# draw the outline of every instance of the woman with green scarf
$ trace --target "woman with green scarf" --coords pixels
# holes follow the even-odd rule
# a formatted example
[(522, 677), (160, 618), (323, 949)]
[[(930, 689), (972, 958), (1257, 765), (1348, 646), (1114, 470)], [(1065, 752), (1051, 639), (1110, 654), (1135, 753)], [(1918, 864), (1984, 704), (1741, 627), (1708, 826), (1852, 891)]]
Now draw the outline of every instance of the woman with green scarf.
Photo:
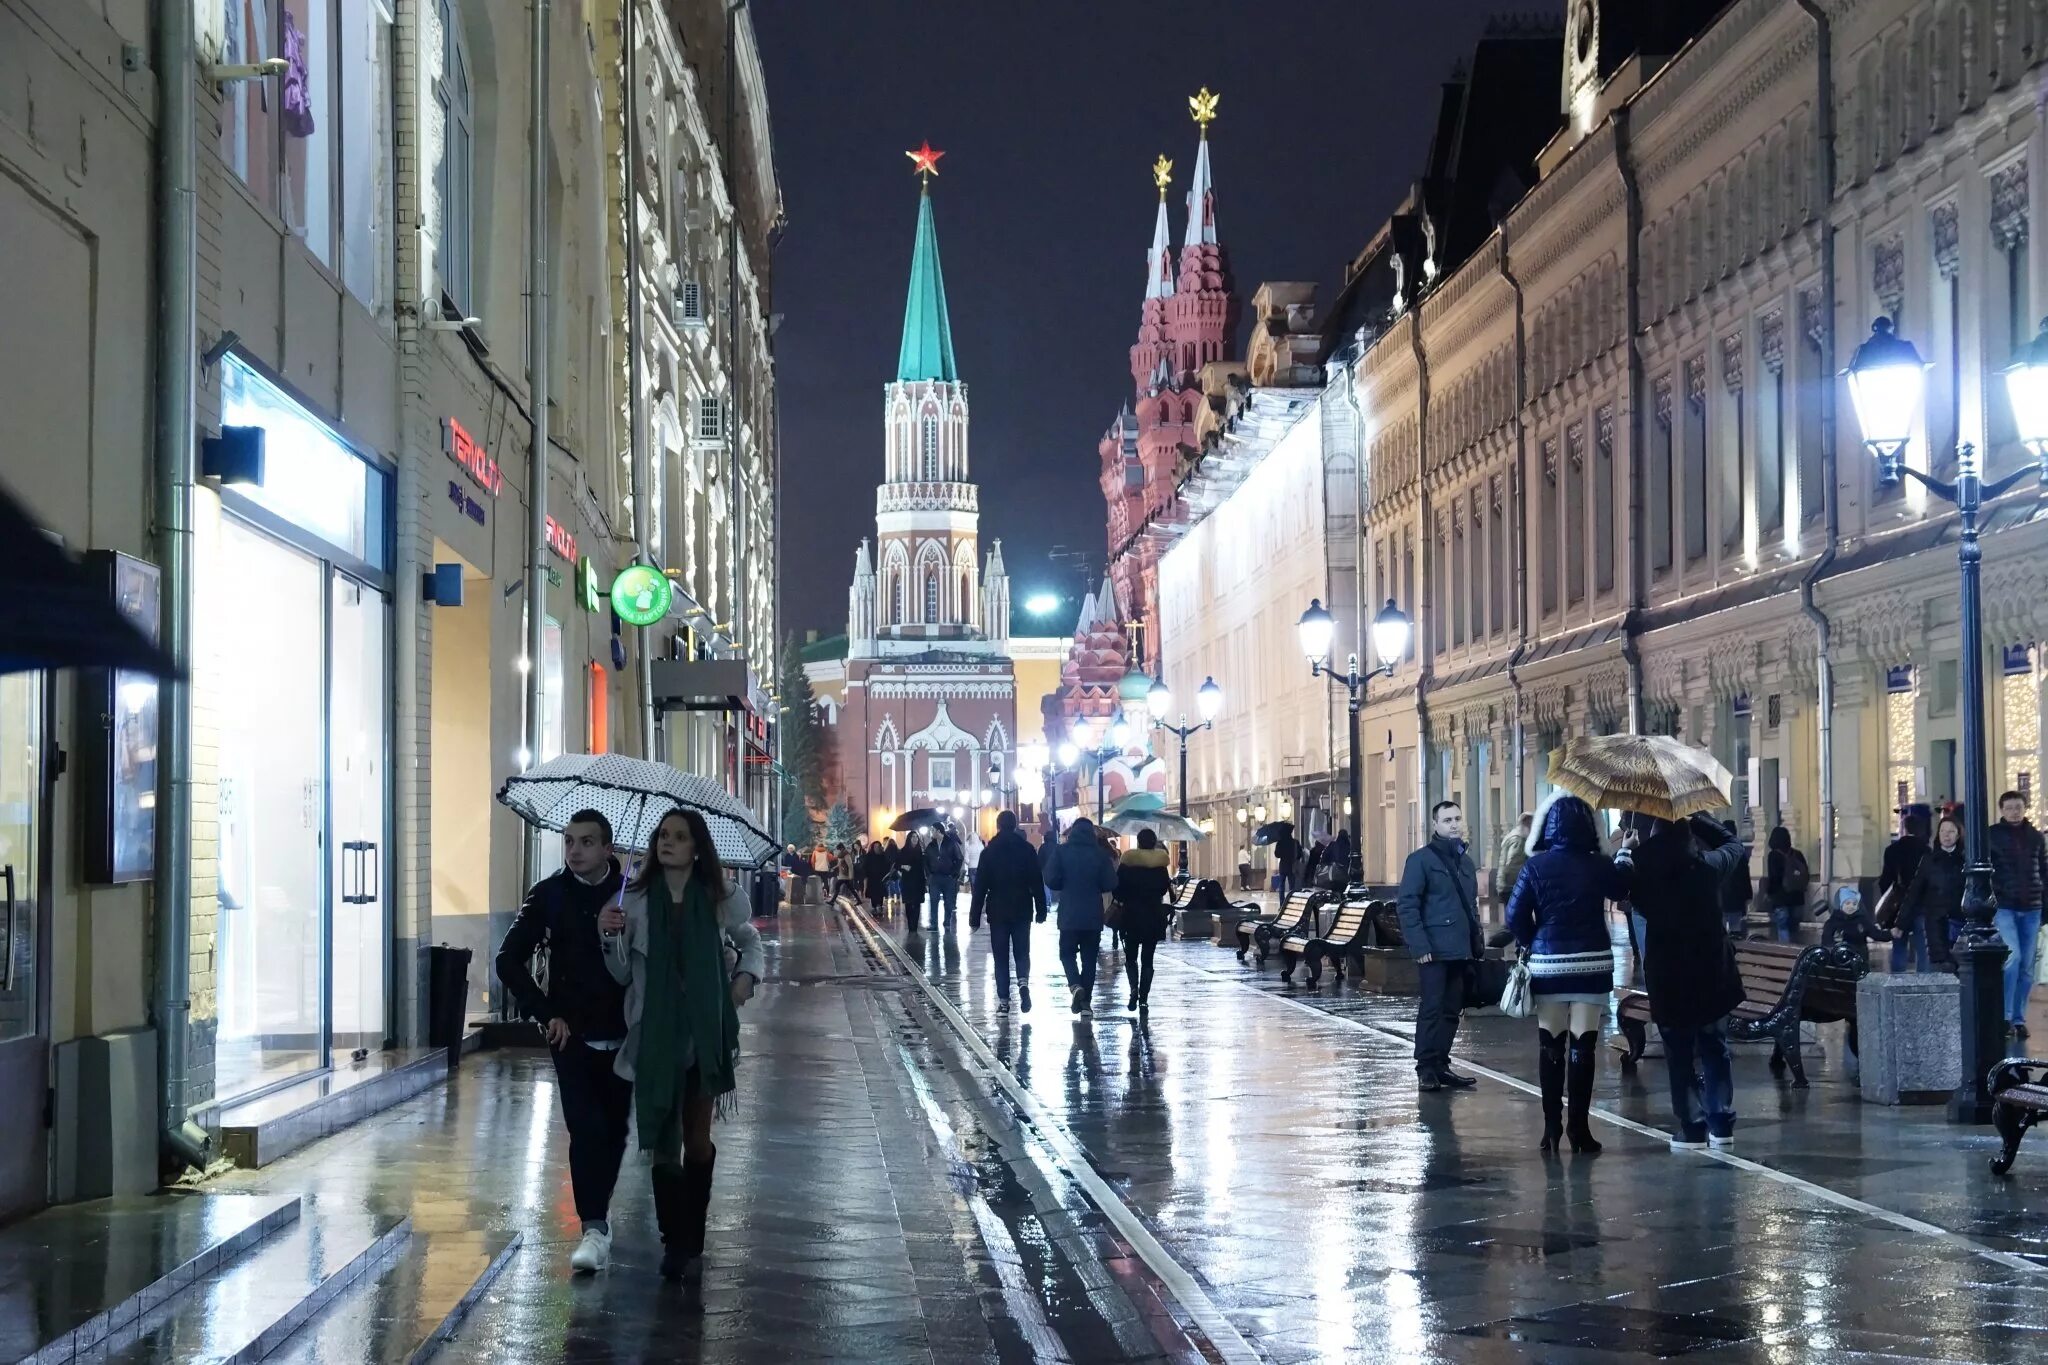
[[(751, 923), (747, 897), (728, 881), (701, 814), (679, 808), (663, 817), (653, 836), (649, 859), (622, 895), (620, 908), (599, 918), (607, 968), (626, 989), (624, 1012), (628, 1031), (615, 1066), (616, 1074), (635, 1083), (635, 1122), (642, 1149), (651, 1155), (655, 1213), (665, 1246), (660, 1273), (669, 1280), (700, 1273), (716, 1149), (710, 1138), (714, 1113), (730, 1111), (735, 1095), (739, 1029), (736, 1009), (751, 997), (764, 968), (760, 936)], [(728, 971), (727, 943), (738, 952), (737, 970)]]

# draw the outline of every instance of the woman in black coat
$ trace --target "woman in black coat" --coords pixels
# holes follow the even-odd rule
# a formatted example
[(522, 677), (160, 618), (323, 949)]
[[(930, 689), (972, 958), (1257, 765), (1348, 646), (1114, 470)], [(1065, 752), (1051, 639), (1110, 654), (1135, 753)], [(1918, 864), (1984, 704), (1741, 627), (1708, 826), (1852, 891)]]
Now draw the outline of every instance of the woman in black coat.
[[(914, 931), (918, 926), (925, 902), (927, 883), (923, 848), (916, 833), (907, 836), (904, 846), (897, 855), (896, 867), (899, 877), (900, 893), (905, 915), (906, 928)], [(934, 907), (934, 927), (936, 927), (936, 907)]]
[(1944, 813), (1937, 827), (1933, 844), (1920, 858), (1912, 880), (1905, 889), (1896, 924), (1901, 937), (1917, 932), (1932, 965), (1947, 972), (1957, 970), (1951, 950), (1951, 926), (1960, 924), (1964, 877), (1963, 829), (1957, 816)]
[[(1540, 1080), (1544, 1122), (1540, 1151), (1556, 1152), (1561, 1135), (1568, 1133), (1573, 1152), (1595, 1154), (1602, 1150), (1587, 1123), (1600, 1030), (1613, 987), (1613, 958), (1606, 905), (1629, 895), (1628, 879), (1601, 851), (1601, 836), (1591, 807), (1579, 798), (1559, 793), (1536, 814), (1526, 843), (1527, 857), (1510, 891), (1506, 910), (1507, 928), (1528, 958), (1538, 1023)], [(1569, 1122), (1564, 1106), (1569, 1087)]]
[(872, 910), (878, 915), (882, 912), (887, 893), (887, 883), (890, 871), (890, 860), (881, 841), (874, 841), (857, 862), (855, 876)]
[(1161, 846), (1155, 832), (1149, 828), (1138, 831), (1136, 847), (1118, 859), (1115, 898), (1121, 908), (1120, 930), (1124, 948), (1124, 964), (1130, 987), (1129, 1010), (1147, 1009), (1157, 943), (1164, 939), (1169, 915), (1164, 903), (1171, 886), (1167, 851)]
[(1719, 889), (1731, 867), (1747, 858), (1747, 849), (1717, 823), (1700, 815), (1675, 823), (1632, 814), (1617, 863), (1630, 873), (1630, 902), (1644, 922), (1643, 973), (1653, 1019), (1664, 1042), (1677, 1131), (1671, 1142), (1675, 1149), (1730, 1144), (1736, 1118), (1726, 1018), (1746, 997), (1721, 912)]

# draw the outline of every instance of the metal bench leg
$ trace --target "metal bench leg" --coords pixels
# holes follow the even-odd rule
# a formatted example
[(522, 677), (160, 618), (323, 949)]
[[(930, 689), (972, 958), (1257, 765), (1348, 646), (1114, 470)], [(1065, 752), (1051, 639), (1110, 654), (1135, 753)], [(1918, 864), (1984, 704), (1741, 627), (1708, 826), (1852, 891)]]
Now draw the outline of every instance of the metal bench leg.
[(2011, 1104), (1999, 1103), (1994, 1106), (1993, 1123), (2002, 1140), (2001, 1153), (1990, 1161), (1990, 1165), (1995, 1174), (2003, 1176), (2009, 1173), (2024, 1135), (2038, 1117), (2034, 1112)]
[(1237, 935), (1238, 941), (1236, 956), (1239, 961), (1243, 962), (1251, 945), (1251, 936), (1249, 932), (1240, 931)]
[(1647, 1029), (1643, 1022), (1633, 1019), (1621, 1019), (1620, 1027), (1629, 1044), (1628, 1048), (1621, 1058), (1621, 1063), (1625, 1068), (1632, 1069), (1641, 1058), (1647, 1046)]
[(1798, 1022), (1796, 1018), (1778, 1037), (1778, 1049), (1783, 1055), (1793, 1077), (1793, 1088), (1810, 1088), (1803, 1066)]
[(1317, 942), (1311, 942), (1307, 947), (1305, 957), (1308, 973), (1308, 985), (1312, 988), (1319, 986), (1322, 967), (1326, 949)]
[(1282, 962), (1281, 981), (1292, 985), (1292, 977), (1296, 966), (1300, 960), (1299, 954), (1284, 947), (1280, 949)]

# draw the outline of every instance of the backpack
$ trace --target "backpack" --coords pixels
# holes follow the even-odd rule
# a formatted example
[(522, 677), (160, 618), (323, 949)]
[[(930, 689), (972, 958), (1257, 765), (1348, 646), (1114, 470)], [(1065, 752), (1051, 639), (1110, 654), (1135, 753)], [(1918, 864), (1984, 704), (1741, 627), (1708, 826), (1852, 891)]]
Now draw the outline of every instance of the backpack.
[(1808, 864), (1802, 852), (1794, 848), (1787, 853), (1785, 868), (1781, 880), (1782, 892), (1787, 901), (1801, 905), (1805, 903), (1810, 885), (1810, 873)]

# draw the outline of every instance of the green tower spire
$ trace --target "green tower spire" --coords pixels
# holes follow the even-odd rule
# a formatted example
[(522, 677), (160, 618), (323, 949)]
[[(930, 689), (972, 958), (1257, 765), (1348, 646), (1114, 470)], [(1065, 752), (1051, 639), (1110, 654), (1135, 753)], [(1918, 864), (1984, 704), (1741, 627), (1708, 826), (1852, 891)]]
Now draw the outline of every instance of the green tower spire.
[(956, 383), (958, 379), (928, 183), (921, 194), (897, 375), (897, 382), (936, 380)]

